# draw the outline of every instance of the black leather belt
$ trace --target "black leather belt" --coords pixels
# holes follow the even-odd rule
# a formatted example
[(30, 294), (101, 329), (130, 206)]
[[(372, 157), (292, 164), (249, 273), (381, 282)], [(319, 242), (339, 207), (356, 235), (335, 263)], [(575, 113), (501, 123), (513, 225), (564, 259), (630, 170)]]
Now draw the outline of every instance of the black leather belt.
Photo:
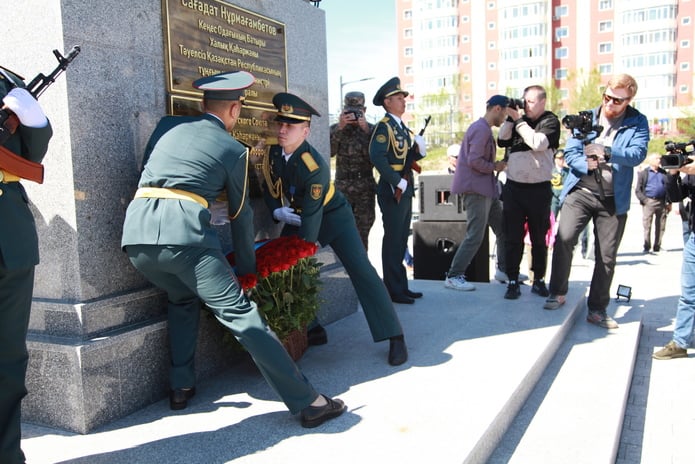
[(371, 170), (367, 172), (354, 172), (340, 173), (336, 173), (336, 180), (349, 180), (372, 179), (373, 181), (373, 173)]

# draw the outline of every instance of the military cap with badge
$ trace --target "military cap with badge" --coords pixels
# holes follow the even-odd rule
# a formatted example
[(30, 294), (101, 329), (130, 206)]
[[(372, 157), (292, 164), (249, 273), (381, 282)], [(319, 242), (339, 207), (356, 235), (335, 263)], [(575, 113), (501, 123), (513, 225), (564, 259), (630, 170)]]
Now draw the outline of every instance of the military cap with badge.
[(311, 105), (297, 96), (286, 92), (282, 92), (277, 94), (273, 97), (272, 102), (278, 111), (274, 121), (291, 124), (295, 124), (303, 122), (311, 122), (311, 115), (322, 116)]
[(252, 74), (245, 71), (232, 71), (204, 77), (193, 82), (193, 87), (204, 92), (203, 98), (209, 100), (228, 100), (232, 101), (239, 100), (243, 100), (244, 90), (254, 84), (255, 78)]
[(373, 104), (379, 106), (383, 106), (384, 99), (396, 94), (402, 93), (406, 98), (410, 93), (401, 88), (400, 83), (399, 77), (394, 77), (382, 85), (375, 95), (373, 99)]

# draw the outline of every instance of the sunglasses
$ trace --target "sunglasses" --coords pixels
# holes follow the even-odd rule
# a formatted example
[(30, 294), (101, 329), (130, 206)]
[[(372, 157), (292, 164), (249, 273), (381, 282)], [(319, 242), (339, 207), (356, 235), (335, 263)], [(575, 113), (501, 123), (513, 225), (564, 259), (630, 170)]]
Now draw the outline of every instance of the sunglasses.
[(605, 93), (603, 95), (603, 100), (606, 104), (612, 101), (614, 105), (621, 105), (626, 102), (630, 100), (630, 97), (625, 98), (621, 98), (610, 95), (609, 95)]

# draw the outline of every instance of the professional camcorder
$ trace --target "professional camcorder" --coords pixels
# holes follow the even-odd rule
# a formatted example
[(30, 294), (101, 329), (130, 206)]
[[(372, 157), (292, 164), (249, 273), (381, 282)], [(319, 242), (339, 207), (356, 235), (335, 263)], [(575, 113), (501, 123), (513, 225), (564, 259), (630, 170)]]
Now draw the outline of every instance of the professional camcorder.
[(516, 110), (521, 109), (525, 109), (525, 100), (521, 99), (513, 98), (509, 98), (509, 100), (508, 107), (513, 109)]
[[(665, 149), (667, 153), (661, 156), (660, 162), (662, 169), (678, 169), (684, 165), (693, 161), (688, 157), (695, 154), (695, 140), (690, 140), (692, 141), (677, 143), (670, 141), (665, 141)], [(689, 152), (687, 149), (688, 146), (692, 147)]]

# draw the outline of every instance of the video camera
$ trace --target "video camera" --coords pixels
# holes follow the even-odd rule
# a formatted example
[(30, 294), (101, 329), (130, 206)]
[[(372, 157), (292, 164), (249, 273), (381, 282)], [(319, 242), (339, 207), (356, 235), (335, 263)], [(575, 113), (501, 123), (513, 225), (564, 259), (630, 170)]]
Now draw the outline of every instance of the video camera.
[(525, 100), (521, 99), (513, 98), (509, 98), (508, 107), (514, 109), (514, 110), (525, 109)]
[(580, 140), (586, 139), (589, 135), (593, 133), (596, 135), (600, 134), (603, 130), (602, 126), (593, 124), (593, 115), (592, 111), (587, 110), (585, 111), (581, 111), (575, 115), (566, 115), (562, 120), (563, 126), (567, 129), (572, 130), (574, 137)]
[[(660, 162), (662, 169), (677, 169), (693, 161), (688, 157), (695, 154), (695, 139), (688, 142), (677, 143), (670, 141), (665, 141), (665, 149), (668, 153), (661, 156)], [(688, 146), (694, 147), (690, 151), (686, 150)]]

